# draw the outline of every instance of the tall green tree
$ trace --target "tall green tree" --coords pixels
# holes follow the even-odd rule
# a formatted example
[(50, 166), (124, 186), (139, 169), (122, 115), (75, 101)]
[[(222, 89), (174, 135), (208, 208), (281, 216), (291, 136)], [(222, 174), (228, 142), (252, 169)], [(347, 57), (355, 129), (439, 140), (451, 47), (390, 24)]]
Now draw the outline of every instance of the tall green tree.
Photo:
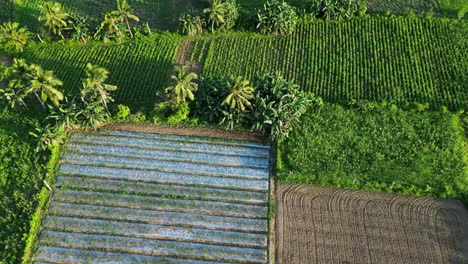
[(225, 23), (224, 17), (227, 11), (226, 6), (226, 4), (220, 0), (212, 0), (209, 8), (205, 8), (203, 11), (205, 14), (209, 14), (208, 19), (212, 26), (212, 32), (214, 32), (214, 30), (215, 24), (218, 28), (221, 24)]
[(96, 92), (98, 93), (105, 108), (109, 112), (108, 105), (107, 107), (108, 102), (112, 100), (112, 97), (108, 96), (110, 92), (117, 90), (117, 87), (113, 85), (107, 84), (105, 82), (108, 78), (109, 74), (108, 70), (102, 67), (88, 63), (86, 66), (86, 78), (83, 82), (83, 87), (81, 91), (82, 100), (86, 101), (85, 97), (91, 96)]
[(187, 97), (190, 100), (194, 100), (195, 96), (194, 97), (194, 92), (198, 90), (198, 84), (193, 81), (198, 78), (197, 74), (193, 72), (189, 72), (187, 66), (181, 67), (176, 66), (175, 69), (176, 75), (171, 76), (172, 82), (173, 83), (171, 86), (167, 87), (165, 91), (170, 100), (178, 107), (181, 103), (186, 101)]
[(0, 89), (0, 94), (7, 102), (11, 108), (15, 108), (17, 105), (21, 105), (27, 107), (26, 103), (23, 101), (26, 96), (26, 89), (29, 84), (31, 78), (31, 74), (30, 67), (24, 59), (17, 59), (15, 58), (12, 65), (6, 69), (3, 78), (8, 81), (8, 85), (4, 89)]
[[(94, 38), (98, 38), (97, 37), (101, 32), (104, 36), (105, 41), (113, 37), (118, 41), (120, 41), (121, 37), (121, 32), (119, 27), (120, 19), (116, 16), (110, 12), (111, 13), (106, 13), (103, 21), (100, 26), (99, 30), (95, 33)], [(105, 30), (105, 32), (101, 31)]]
[(50, 100), (55, 106), (59, 106), (59, 101), (63, 100), (64, 98), (63, 94), (57, 88), (63, 85), (62, 81), (55, 77), (52, 71), (47, 71), (43, 70), (41, 66), (37, 65), (31, 65), (32, 71), (32, 78), (26, 94), (33, 93), (41, 104), (44, 110), (46, 109), (45, 104), (47, 100)]
[(236, 108), (240, 111), (245, 111), (246, 107), (252, 106), (250, 100), (254, 98), (253, 91), (254, 93), (254, 88), (250, 86), (250, 82), (239, 75), (237, 78), (232, 78), (228, 85), (229, 93), (222, 103), (222, 105), (228, 105), (232, 108)]
[(38, 20), (43, 23), (47, 27), (55, 34), (59, 35), (63, 39), (64, 37), (62, 31), (68, 26), (66, 21), (69, 16), (70, 15), (63, 10), (61, 4), (56, 2), (45, 2), (41, 7), (41, 16), (39, 16)]
[(31, 34), (26, 27), (20, 27), (19, 23), (13, 22), (4, 22), (0, 27), (0, 45), (3, 45), (4, 49), (9, 53), (14, 53), (23, 52), (26, 45), (31, 35)]
[(136, 15), (132, 14), (132, 10), (130, 6), (127, 2), (126, 0), (117, 0), (117, 10), (111, 12), (111, 14), (119, 20), (126, 23), (128, 31), (133, 39), (133, 34), (129, 23), (129, 19), (139, 22), (139, 18)]

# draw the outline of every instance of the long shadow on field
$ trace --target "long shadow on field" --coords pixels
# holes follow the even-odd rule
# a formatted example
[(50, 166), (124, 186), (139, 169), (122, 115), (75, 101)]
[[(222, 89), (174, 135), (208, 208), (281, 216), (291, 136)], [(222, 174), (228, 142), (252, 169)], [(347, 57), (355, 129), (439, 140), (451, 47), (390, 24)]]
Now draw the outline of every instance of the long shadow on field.
[[(117, 85), (118, 89), (115, 94), (116, 103), (138, 105), (143, 101), (146, 102), (156, 100), (156, 93), (164, 89), (167, 83), (169, 76), (169, 72), (172, 66), (172, 60), (160, 58), (154, 59), (140, 59), (136, 61), (119, 57), (112, 60), (111, 62), (97, 61), (90, 60), (89, 63), (96, 64), (106, 68), (110, 73), (107, 83)], [(41, 58), (35, 54), (29, 54), (26, 58), (29, 63), (33, 63), (40, 64), (45, 70), (53, 70), (55, 75), (64, 82), (63, 91), (67, 96), (78, 96), (82, 81), (85, 76), (85, 68), (87, 62), (76, 64), (75, 58)]]

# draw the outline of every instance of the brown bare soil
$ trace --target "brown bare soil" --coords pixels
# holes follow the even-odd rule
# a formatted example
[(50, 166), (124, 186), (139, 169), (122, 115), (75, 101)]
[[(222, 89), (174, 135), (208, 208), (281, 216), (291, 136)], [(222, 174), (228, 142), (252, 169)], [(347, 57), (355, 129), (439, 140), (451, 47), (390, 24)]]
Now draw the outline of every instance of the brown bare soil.
[(240, 131), (230, 131), (214, 128), (203, 128), (195, 127), (177, 126), (159, 125), (141, 124), (123, 123), (118, 124), (112, 124), (102, 127), (105, 129), (120, 130), (127, 131), (144, 132), (165, 134), (169, 134), (189, 136), (196, 136), (216, 138), (237, 140), (246, 141), (256, 142), (267, 143), (268, 139), (260, 134)]
[(195, 40), (185, 40), (181, 44), (175, 59), (175, 65), (182, 67), (183, 66), (187, 66), (189, 67), (189, 71), (195, 72), (196, 74), (200, 76), (203, 66), (201, 62), (195, 61), (190, 60), (190, 56), (193, 50), (195, 44)]
[(311, 185), (280, 185), (277, 189), (278, 212), (276, 219), (277, 262), (290, 264), (301, 263), (447, 263), (468, 263), (468, 212), (460, 201), (396, 195), (381, 193), (319, 187)]

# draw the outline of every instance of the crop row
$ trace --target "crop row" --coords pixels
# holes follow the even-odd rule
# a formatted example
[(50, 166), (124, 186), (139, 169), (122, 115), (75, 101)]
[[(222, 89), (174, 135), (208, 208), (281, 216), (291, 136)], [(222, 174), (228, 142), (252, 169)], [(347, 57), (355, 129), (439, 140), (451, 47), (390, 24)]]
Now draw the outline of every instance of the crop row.
[(40, 64), (46, 69), (53, 70), (56, 75), (64, 82), (64, 91), (74, 94), (77, 94), (81, 86), (81, 82), (85, 75), (85, 67), (87, 63), (97, 64), (105, 68), (110, 71), (110, 75), (108, 83), (119, 86), (115, 95), (118, 102), (138, 101), (138, 100), (154, 98), (157, 91), (165, 86), (171, 68), (174, 60), (175, 53), (177, 49), (177, 41), (171, 38), (161, 38), (155, 41), (148, 41), (137, 43), (91, 45), (82, 46), (62, 45), (37, 45), (28, 50), (25, 56), (28, 62)]
[(374, 17), (339, 22), (330, 22), (318, 21), (299, 25), (294, 34), (286, 37), (267, 37), (254, 34), (213, 38), (206, 46), (206, 39), (202, 39), (203, 44), (196, 44), (192, 58), (199, 58), (198, 54), (209, 53), (203, 60), (204, 66), (203, 71), (204, 75), (223, 77), (238, 74), (252, 79), (259, 72), (277, 70), (281, 71), (289, 78), (293, 78), (307, 91), (314, 92), (329, 101), (348, 101), (352, 99), (375, 100), (388, 100), (400, 102), (414, 102), (427, 103), (439, 107), (443, 105), (453, 109), (465, 108), (468, 104), (468, 75), (466, 71), (468, 64), (466, 57), (468, 30), (466, 22), (458, 22), (439, 19), (418, 19)]

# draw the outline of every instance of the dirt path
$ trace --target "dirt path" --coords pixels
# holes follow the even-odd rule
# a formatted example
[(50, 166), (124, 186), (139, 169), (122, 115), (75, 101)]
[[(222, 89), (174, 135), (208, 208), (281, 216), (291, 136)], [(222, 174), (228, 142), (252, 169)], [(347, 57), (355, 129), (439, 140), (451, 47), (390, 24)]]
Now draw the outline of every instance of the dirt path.
[(189, 60), (193, 51), (195, 44), (195, 40), (191, 39), (182, 42), (180, 47), (176, 56), (175, 63), (176, 66), (188, 66), (190, 71), (194, 72), (199, 76), (201, 75), (202, 71), (203, 65), (201, 62)]
[(194, 127), (178, 126), (158, 125), (140, 124), (122, 123), (120, 124), (111, 124), (102, 128), (106, 129), (119, 130), (141, 132), (157, 133), (166, 134), (184, 135), (189, 136), (197, 136), (229, 139), (245, 141), (249, 141), (267, 143), (267, 138), (263, 137), (262, 135), (253, 133), (236, 131), (230, 131), (214, 128), (206, 128)]

